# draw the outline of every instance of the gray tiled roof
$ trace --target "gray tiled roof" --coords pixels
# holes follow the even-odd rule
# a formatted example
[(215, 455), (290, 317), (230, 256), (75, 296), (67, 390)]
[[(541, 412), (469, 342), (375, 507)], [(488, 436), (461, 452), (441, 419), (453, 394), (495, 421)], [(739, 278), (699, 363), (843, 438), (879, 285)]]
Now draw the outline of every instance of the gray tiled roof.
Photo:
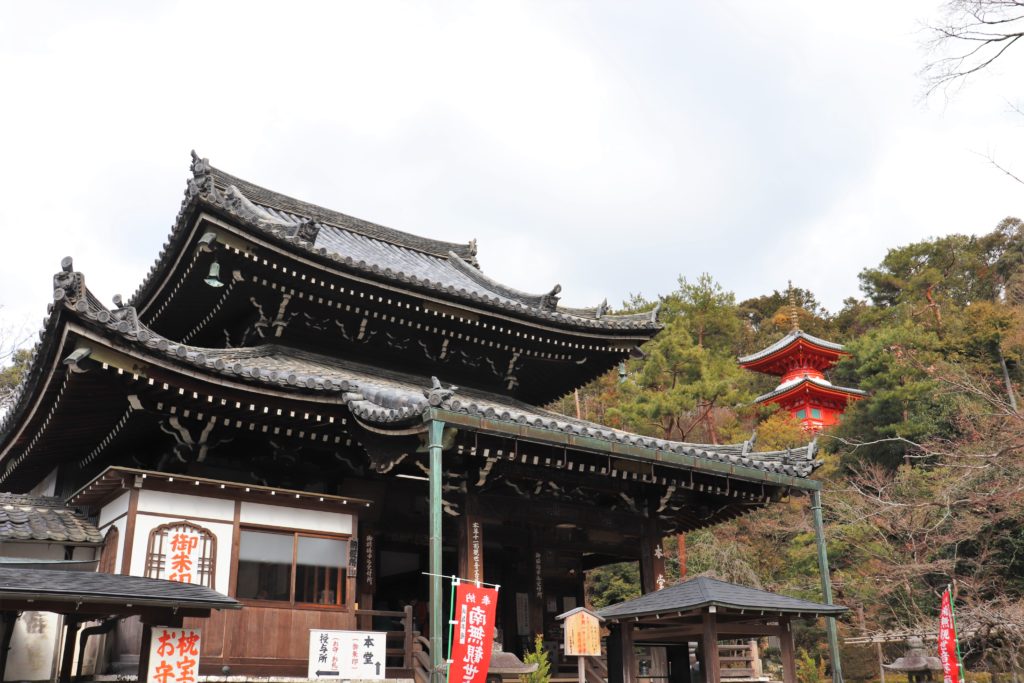
[(789, 333), (778, 341), (763, 349), (750, 355), (744, 356), (738, 358), (739, 363), (745, 364), (757, 361), (767, 357), (788, 346), (798, 340), (802, 339), (813, 345), (832, 350), (839, 351), (844, 351), (844, 346), (840, 344), (821, 339), (800, 330), (796, 330)]
[(706, 577), (696, 577), (658, 591), (651, 592), (634, 599), (606, 607), (598, 612), (600, 616), (612, 621), (649, 615), (675, 613), (711, 606), (741, 610), (763, 610), (767, 612), (813, 615), (822, 614), (840, 614), (846, 611), (845, 607), (812, 602)]
[[(162, 337), (138, 321), (131, 306), (109, 311), (83, 287), (83, 278), (75, 277), (69, 290), (59, 285), (55, 291), (55, 310), (62, 309), (124, 339), (127, 344), (185, 365), (199, 368), (206, 373), (257, 386), (273, 386), (297, 393), (327, 393), (341, 396), (349, 410), (360, 420), (381, 428), (407, 426), (421, 421), (426, 409), (434, 407), (489, 419), (589, 437), (601, 441), (631, 445), (797, 477), (807, 477), (821, 462), (814, 459), (814, 446), (774, 452), (752, 453), (752, 444), (713, 445), (678, 442), (644, 436), (569, 417), (498, 394), (465, 387), (453, 392), (434, 386), (432, 378), (403, 373), (276, 345), (228, 349), (203, 348), (177, 343)], [(0, 435), (10, 427), (6, 421), (0, 424)]]
[(198, 207), (206, 206), (231, 215), (241, 225), (290, 248), (326, 258), (360, 274), (436, 293), (446, 298), (509, 312), (516, 315), (580, 328), (637, 330), (653, 332), (660, 328), (656, 311), (637, 314), (608, 315), (606, 303), (594, 308), (570, 308), (557, 306), (558, 285), (546, 294), (528, 294), (500, 284), (484, 275), (477, 265), (475, 243), (458, 244), (423, 238), (345, 215), (265, 189), (212, 167), (207, 160), (194, 156), (192, 179), (173, 231), (161, 254), (132, 298), (133, 305), (142, 305), (142, 298), (173, 260), (172, 243), (183, 238), (189, 218)]
[(65, 602), (97, 602), (109, 604), (130, 603), (136, 607), (155, 606), (173, 606), (221, 609), (242, 607), (237, 601), (206, 587), (180, 582), (106, 573), (5, 567), (0, 566), (0, 599), (15, 599), (20, 597)]
[(97, 527), (80, 514), (66, 507), (60, 498), (52, 497), (42, 497), (8, 493), (0, 493), (0, 541), (17, 542), (80, 543), (102, 543), (103, 537)]
[(809, 376), (801, 379), (795, 382), (791, 382), (781, 385), (772, 391), (757, 397), (754, 401), (756, 403), (764, 402), (787, 393), (798, 387), (808, 384), (816, 386), (820, 388), (839, 392), (859, 397), (866, 396), (868, 393), (860, 389), (836, 386), (825, 380)]

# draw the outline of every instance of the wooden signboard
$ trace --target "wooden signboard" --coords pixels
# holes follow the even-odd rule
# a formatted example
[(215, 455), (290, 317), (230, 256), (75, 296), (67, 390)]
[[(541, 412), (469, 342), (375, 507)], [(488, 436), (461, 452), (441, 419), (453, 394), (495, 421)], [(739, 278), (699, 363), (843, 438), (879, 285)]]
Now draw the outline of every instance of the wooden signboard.
[(600, 620), (598, 616), (585, 609), (578, 608), (569, 612), (564, 620), (564, 656), (590, 656), (599, 657), (601, 652)]

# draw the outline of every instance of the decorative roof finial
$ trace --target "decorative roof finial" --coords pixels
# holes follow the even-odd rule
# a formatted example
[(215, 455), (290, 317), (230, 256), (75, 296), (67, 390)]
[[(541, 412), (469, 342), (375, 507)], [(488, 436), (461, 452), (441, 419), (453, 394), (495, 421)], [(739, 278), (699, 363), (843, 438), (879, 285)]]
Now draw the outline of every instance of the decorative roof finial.
[(788, 295), (790, 310), (790, 317), (793, 332), (799, 331), (799, 322), (798, 309), (796, 304), (795, 295), (791, 280), (788, 283)]

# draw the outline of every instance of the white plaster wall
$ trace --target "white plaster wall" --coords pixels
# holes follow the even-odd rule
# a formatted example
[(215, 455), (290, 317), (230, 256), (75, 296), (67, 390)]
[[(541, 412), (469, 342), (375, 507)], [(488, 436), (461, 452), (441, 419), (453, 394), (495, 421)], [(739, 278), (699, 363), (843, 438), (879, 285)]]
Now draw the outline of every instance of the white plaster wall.
[(46, 681), (51, 680), (56, 659), (55, 655), (61, 628), (61, 616), (52, 613), (25, 611), (15, 623), (4, 681)]
[(64, 546), (58, 543), (20, 542), (0, 542), (0, 555), (7, 557), (54, 560), (64, 560)]
[(203, 496), (147, 490), (140, 490), (138, 507), (140, 511), (154, 512), (172, 515), (185, 515), (215, 519), (231, 522), (234, 516), (234, 502), (230, 500), (203, 497)]
[(129, 504), (130, 493), (126, 491), (108, 503), (100, 510), (98, 527), (102, 530), (112, 520), (119, 516), (126, 514), (128, 510)]
[[(193, 522), (207, 529), (215, 536), (217, 543), (214, 583), (213, 589), (227, 595), (231, 568), (231, 550), (234, 524), (202, 521)], [(150, 532), (158, 526), (165, 524), (184, 520), (188, 521), (188, 516), (140, 515), (136, 517), (130, 574), (136, 576), (144, 576), (145, 564)]]
[(244, 502), (241, 504), (240, 519), (241, 524), (253, 524), (278, 527), (299, 531), (308, 531), (343, 534), (352, 534), (352, 515), (289, 508), (283, 506)]

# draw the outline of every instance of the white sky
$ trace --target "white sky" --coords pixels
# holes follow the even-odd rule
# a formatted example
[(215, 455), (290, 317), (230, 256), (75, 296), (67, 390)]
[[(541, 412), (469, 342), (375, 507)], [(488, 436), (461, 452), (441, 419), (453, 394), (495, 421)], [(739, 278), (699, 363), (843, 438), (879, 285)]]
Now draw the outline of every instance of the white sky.
[(38, 326), (60, 258), (70, 254), (100, 299), (133, 292), (153, 262), (179, 208), (193, 148), (230, 173), (287, 194), (395, 228), (451, 241), (478, 239), (484, 272), (522, 290), (546, 291), (558, 281), (567, 305), (618, 304), (632, 291), (651, 296), (673, 290), (676, 278), (708, 272), (741, 299), (784, 288), (787, 278), (814, 291), (830, 310), (858, 291), (856, 274), (897, 245), (952, 232), (987, 233), (1006, 215), (1024, 215), (1024, 189), (989, 166), (985, 153), (1024, 174), (1024, 117), (1010, 113), (1007, 101), (1021, 102), (1024, 47), (947, 100), (922, 103), (920, 23), (936, 13), (936, 0), (879, 0), (838, 4), (807, 0), (682, 2), (538, 2), (529, 3), (15, 2), (0, 4), (0, 250), (0, 316), (7, 327)]

